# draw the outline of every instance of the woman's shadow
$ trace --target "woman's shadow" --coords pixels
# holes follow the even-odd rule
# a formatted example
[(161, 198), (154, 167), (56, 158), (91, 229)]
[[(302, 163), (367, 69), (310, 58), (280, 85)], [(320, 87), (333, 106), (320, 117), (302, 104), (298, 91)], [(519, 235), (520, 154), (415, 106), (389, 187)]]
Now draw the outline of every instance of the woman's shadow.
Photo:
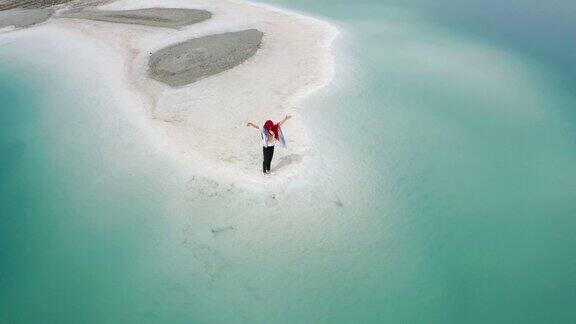
[(303, 160), (303, 155), (297, 154), (289, 154), (291, 155), (284, 156), (279, 159), (279, 161), (274, 168), (275, 170), (279, 170), (291, 164), (296, 163), (301, 163)]

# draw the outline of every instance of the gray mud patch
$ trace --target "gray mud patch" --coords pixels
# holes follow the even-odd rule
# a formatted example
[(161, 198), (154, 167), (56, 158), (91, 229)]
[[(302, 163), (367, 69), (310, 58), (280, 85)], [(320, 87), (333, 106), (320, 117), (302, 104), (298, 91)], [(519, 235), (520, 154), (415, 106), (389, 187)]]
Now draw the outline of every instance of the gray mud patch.
[(67, 6), (69, 10), (82, 10), (85, 8), (96, 6), (112, 1), (113, 0), (34, 0), (0, 0), (0, 28), (13, 26), (16, 28), (24, 28), (39, 24), (53, 17), (55, 10), (63, 6)]
[(108, 11), (92, 9), (75, 12), (70, 12), (59, 16), (62, 18), (68, 18), (83, 19), (126, 24), (132, 24), (176, 29), (201, 22), (211, 18), (212, 14), (210, 12), (203, 10), (176, 8), (147, 8), (145, 9), (114, 11)]
[(18, 9), (12, 9), (14, 10), (0, 11), (0, 28), (3, 28), (13, 26), (16, 28), (23, 28), (27, 27), (44, 22), (50, 18), (55, 11), (52, 9), (30, 9), (26, 10)]
[(47, 8), (58, 5), (70, 2), (73, 0), (0, 0), (0, 11), (14, 9), (18, 8), (29, 9), (38, 9)]
[(149, 63), (149, 73), (151, 78), (174, 87), (187, 85), (206, 77), (226, 71), (246, 61), (256, 53), (262, 43), (263, 33), (255, 29), (244, 30), (244, 31), (225, 33), (197, 38), (166, 47), (151, 55)]

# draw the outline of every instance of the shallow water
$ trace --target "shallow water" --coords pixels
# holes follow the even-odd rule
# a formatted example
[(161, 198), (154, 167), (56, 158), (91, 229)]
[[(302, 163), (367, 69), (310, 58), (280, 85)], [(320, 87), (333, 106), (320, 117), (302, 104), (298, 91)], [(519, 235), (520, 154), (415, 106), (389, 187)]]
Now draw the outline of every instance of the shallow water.
[[(408, 322), (413, 323), (574, 322), (576, 260), (573, 256), (576, 200), (575, 86), (570, 44), (557, 41), (573, 22), (556, 13), (574, 10), (570, 2), (559, 2), (543, 12), (537, 3), (525, 3), (514, 23), (481, 14), (475, 1), (460, 6), (436, 2), (268, 1), (280, 5), (329, 18), (344, 31), (336, 44), (337, 76), (332, 84), (302, 104), (304, 121), (313, 129), (316, 143), (303, 175), (281, 191), (253, 192), (213, 182), (198, 175), (183, 178), (178, 168), (149, 145), (126, 116), (112, 122), (102, 116), (115, 110), (114, 90), (106, 87), (105, 75), (56, 72), (58, 61), (22, 54), (32, 43), (42, 53), (56, 47), (34, 39), (0, 46), (0, 131), (1, 155), (0, 288), (0, 322), (256, 322), (267, 323)], [(507, 1), (489, 10), (503, 14), (517, 8), (516, 2)], [(510, 33), (511, 28), (542, 31), (528, 35)], [(83, 91), (96, 83), (98, 91)], [(52, 49), (54, 57), (65, 54)]]
[[(157, 228), (161, 228), (165, 197), (161, 189), (149, 190), (155, 186), (155, 172), (149, 168), (145, 173), (131, 160), (142, 157), (129, 148), (129, 128), (122, 119), (102, 126), (101, 114), (106, 114), (112, 97), (96, 72), (87, 79), (85, 70), (76, 67), (77, 75), (57, 69), (66, 66), (58, 60), (66, 57), (61, 51), (74, 51), (74, 47), (57, 49), (59, 44), (36, 37), (0, 45), (0, 80), (1, 124), (0, 141), (2, 149), (0, 164), (1, 180), (0, 265), (2, 272), (0, 279), (0, 322), (18, 323), (77, 322), (117, 322), (131, 319), (139, 306), (140, 289), (139, 266), (147, 262), (146, 251), (153, 241)], [(152, 168), (153, 163), (139, 158), (138, 163)], [(71, 59), (71, 67), (83, 58), (81, 51), (77, 60)], [(33, 46), (38, 52), (25, 51)], [(123, 147), (120, 154), (114, 146)], [(118, 140), (111, 144), (110, 137)]]
[(333, 306), (330, 319), (366, 322), (533, 322), (572, 322), (576, 317), (573, 307), (576, 261), (570, 252), (576, 241), (571, 233), (576, 224), (572, 216), (576, 213), (576, 167), (575, 118), (573, 43), (566, 39), (574, 28), (575, 4), (569, 1), (546, 3), (507, 1), (496, 4), (470, 1), (464, 3), (421, 1), (300, 2), (269, 1), (330, 18), (344, 30), (336, 46), (338, 74), (332, 86), (310, 102), (323, 109), (306, 109), (304, 116), (313, 122), (328, 121), (330, 126), (320, 126), (318, 132), (324, 140), (322, 147), (337, 147), (340, 153), (329, 157), (331, 165), (350, 156), (370, 180), (346, 179), (365, 196), (360, 198), (366, 209), (354, 216), (371, 225), (353, 241), (357, 249), (348, 262), (355, 277), (333, 281), (346, 288), (340, 293), (327, 295)]

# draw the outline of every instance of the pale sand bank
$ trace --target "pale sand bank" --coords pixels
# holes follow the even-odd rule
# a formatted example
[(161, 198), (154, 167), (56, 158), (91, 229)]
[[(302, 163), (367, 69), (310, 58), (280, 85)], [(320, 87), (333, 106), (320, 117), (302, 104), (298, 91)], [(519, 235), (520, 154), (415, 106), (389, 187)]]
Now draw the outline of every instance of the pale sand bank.
[(94, 10), (85, 10), (78, 12), (64, 13), (58, 17), (70, 18), (85, 19), (117, 23), (134, 24), (178, 29), (186, 26), (201, 22), (210, 18), (212, 13), (204, 10), (187, 9), (169, 8), (147, 8), (145, 9), (112, 11)]
[[(200, 24), (187, 26), (177, 30), (147, 26), (78, 19), (53, 19), (24, 31), (30, 33), (46, 31), (56, 40), (60, 29), (63, 45), (67, 34), (73, 33), (102, 50), (85, 54), (88, 65), (92, 56), (99, 61), (108, 60), (111, 64), (99, 65), (98, 70), (124, 85), (115, 87), (116, 91), (130, 93), (125, 101), (113, 103), (121, 114), (131, 114), (134, 122), (148, 131), (159, 151), (171, 156), (192, 174), (202, 175), (220, 182), (230, 182), (240, 185), (280, 183), (296, 175), (307, 158), (311, 141), (294, 105), (303, 97), (330, 81), (333, 73), (333, 62), (330, 46), (338, 31), (327, 23), (308, 17), (240, 1), (210, 0), (125, 0), (111, 3), (97, 9), (114, 11), (147, 9), (153, 7), (194, 9), (212, 12), (214, 16)], [(257, 30), (263, 33), (260, 49), (253, 56), (231, 69), (209, 76), (189, 85), (174, 88), (150, 78), (149, 64), (155, 52), (195, 39), (247, 30)], [(261, 176), (262, 151), (259, 132), (245, 127), (247, 120), (261, 124), (267, 119), (279, 120), (286, 113), (295, 116), (283, 127), (288, 140), (288, 150), (277, 149), (272, 167), (277, 173), (270, 181)], [(197, 59), (189, 63), (193, 67)]]
[(206, 36), (189, 40), (169, 46), (158, 51), (151, 56), (149, 65), (150, 69), (150, 76), (154, 79), (165, 83), (173, 87), (186, 85), (197, 81), (205, 77), (226, 71), (244, 62), (255, 54), (262, 42), (263, 33), (254, 29)]

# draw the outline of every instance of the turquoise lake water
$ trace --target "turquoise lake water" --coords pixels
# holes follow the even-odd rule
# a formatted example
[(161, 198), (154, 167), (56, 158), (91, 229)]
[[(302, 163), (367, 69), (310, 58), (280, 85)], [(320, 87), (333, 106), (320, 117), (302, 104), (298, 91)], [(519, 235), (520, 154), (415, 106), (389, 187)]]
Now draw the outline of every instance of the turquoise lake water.
[(576, 5), (571, 1), (465, 1), (287, 1), (273, 0), (265, 2), (326, 18), (343, 30), (335, 45), (337, 72), (333, 83), (303, 103), (302, 116), (315, 133), (316, 144), (302, 178), (274, 196), (241, 190), (218, 190), (209, 180), (182, 180), (177, 167), (147, 144), (125, 117), (111, 123), (100, 115), (114, 110), (113, 89), (87, 90), (87, 85), (106, 84), (104, 76), (70, 78), (69, 72), (55, 72), (59, 61), (18, 54), (34, 45), (41, 53), (62, 54), (36, 39), (0, 44), (0, 322), (13, 323), (431, 323), (571, 323), (576, 321), (576, 235), (576, 65), (573, 60)]
[[(123, 181), (110, 177), (106, 169), (109, 162), (101, 153), (98, 142), (102, 135), (97, 131), (98, 117), (85, 109), (99, 110), (104, 98), (88, 91), (73, 93), (88, 84), (62, 81), (69, 77), (51, 68), (58, 65), (56, 56), (46, 62), (36, 61), (26, 55), (18, 56), (27, 46), (37, 46), (38, 51), (54, 55), (49, 48), (52, 44), (34, 40), (25, 40), (18, 43), (1, 44), (0, 63), (0, 100), (2, 107), (0, 114), (0, 145), (2, 152), (0, 160), (1, 193), (0, 206), (2, 217), (0, 224), (0, 264), (2, 269), (0, 279), (0, 323), (23, 323), (104, 322), (129, 320), (125, 310), (135, 303), (137, 287), (134, 282), (135, 270), (146, 242), (142, 238), (151, 235), (150, 217), (160, 214), (159, 205), (139, 187), (148, 180), (146, 175), (135, 173), (141, 178)], [(122, 132), (117, 132), (117, 136), (122, 140)]]

